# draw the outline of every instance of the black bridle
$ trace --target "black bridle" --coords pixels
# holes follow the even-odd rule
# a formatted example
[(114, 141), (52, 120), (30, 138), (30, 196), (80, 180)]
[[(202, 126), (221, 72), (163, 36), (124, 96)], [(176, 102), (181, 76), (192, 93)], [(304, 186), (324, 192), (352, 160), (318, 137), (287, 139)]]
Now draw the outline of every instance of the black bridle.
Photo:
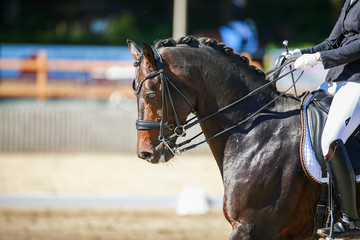
[[(170, 91), (169, 84), (182, 96), (182, 98), (186, 101), (190, 107), (192, 113), (196, 114), (194, 107), (186, 96), (179, 90), (165, 73), (163, 64), (161, 56), (155, 47), (152, 47), (155, 59), (157, 70), (151, 72), (147, 74), (136, 83), (134, 78), (133, 85), (133, 90), (136, 95), (139, 94), (143, 84), (147, 80), (152, 79), (159, 75), (160, 75), (161, 84), (162, 88), (161, 109), (161, 118), (160, 122), (151, 121), (139, 119), (136, 122), (136, 130), (142, 130), (159, 129), (159, 139), (174, 155), (179, 154), (177, 151), (177, 147), (172, 147), (176, 145), (172, 139), (176, 137), (182, 137), (186, 135), (184, 126), (188, 123), (188, 120), (183, 126), (180, 122)], [(169, 123), (169, 104), (171, 108), (174, 116), (175, 123)], [(164, 131), (168, 129), (171, 133), (171, 135), (165, 138)], [(165, 118), (164, 112), (165, 108), (167, 114)]]
[[(160, 122), (151, 121), (139, 119), (136, 122), (136, 130), (144, 130), (159, 129), (159, 140), (175, 155), (179, 155), (184, 152), (194, 148), (202, 144), (243, 124), (248, 121), (256, 115), (285, 94), (292, 88), (293, 88), (302, 75), (303, 71), (298, 78), (294, 81), (292, 86), (248, 117), (240, 122), (202, 141), (184, 148), (180, 148), (189, 143), (202, 134), (202, 132), (187, 140), (179, 144), (175, 144), (174, 137), (184, 137), (186, 134), (186, 130), (207, 119), (228, 109), (254, 95), (254, 94), (275, 83), (286, 76), (293, 73), (296, 69), (293, 69), (286, 73), (280, 76), (281, 72), (293, 62), (297, 59), (287, 60), (283, 58), (282, 64), (266, 73), (269, 82), (252, 91), (245, 96), (205, 117), (201, 119), (195, 120), (196, 116), (188, 120), (183, 124), (180, 123), (170, 91), (169, 85), (171, 85), (182, 97), (189, 105), (192, 113), (196, 115), (195, 109), (189, 100), (174, 84), (166, 74), (164, 68), (161, 56), (155, 47), (152, 47), (155, 59), (157, 69), (147, 74), (136, 83), (136, 80), (133, 81), (133, 90), (136, 95), (140, 93), (143, 83), (147, 80), (152, 79), (159, 75), (160, 77), (162, 89), (161, 118)], [(169, 123), (169, 104), (168, 99), (169, 99), (171, 108), (174, 114), (175, 123)], [(171, 132), (170, 136), (166, 137), (164, 134), (165, 128)], [(167, 115), (165, 119), (164, 112), (166, 108)]]

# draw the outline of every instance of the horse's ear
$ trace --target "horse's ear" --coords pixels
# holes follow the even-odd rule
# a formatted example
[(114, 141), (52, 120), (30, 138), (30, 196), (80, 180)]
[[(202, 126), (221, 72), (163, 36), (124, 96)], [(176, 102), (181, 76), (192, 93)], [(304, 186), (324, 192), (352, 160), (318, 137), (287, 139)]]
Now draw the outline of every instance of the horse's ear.
[(140, 58), (141, 54), (141, 52), (136, 43), (131, 40), (127, 40), (129, 50), (131, 54), (135, 59), (136, 61)]
[(149, 65), (153, 66), (157, 65), (155, 63), (155, 61), (154, 53), (151, 46), (147, 43), (146, 42), (142, 42), (142, 47), (144, 58), (149, 64)]

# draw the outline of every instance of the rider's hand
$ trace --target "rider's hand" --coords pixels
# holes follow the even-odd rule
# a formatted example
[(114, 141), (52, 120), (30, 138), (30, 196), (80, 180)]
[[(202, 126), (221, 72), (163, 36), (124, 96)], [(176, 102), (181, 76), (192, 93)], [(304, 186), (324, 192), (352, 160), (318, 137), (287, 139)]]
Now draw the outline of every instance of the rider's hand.
[(278, 59), (276, 60), (275, 65), (275, 66), (279, 67), (279, 65), (280, 65), (284, 62), (286, 61), (284, 60), (289, 60), (291, 59), (300, 57), (302, 54), (300, 49), (296, 49), (288, 52), (282, 52), (282, 53)]
[(286, 57), (286, 59), (291, 60), (289, 59), (298, 58), (303, 55), (302, 54), (302, 53), (300, 49), (296, 49), (291, 51), (290, 50), (287, 54), (287, 52), (283, 52), (281, 55)]
[(318, 52), (314, 54), (304, 54), (296, 60), (294, 64), (294, 68), (299, 70), (303, 70), (303, 71), (310, 67), (312, 67), (318, 64), (321, 64), (321, 57), (320, 52)]

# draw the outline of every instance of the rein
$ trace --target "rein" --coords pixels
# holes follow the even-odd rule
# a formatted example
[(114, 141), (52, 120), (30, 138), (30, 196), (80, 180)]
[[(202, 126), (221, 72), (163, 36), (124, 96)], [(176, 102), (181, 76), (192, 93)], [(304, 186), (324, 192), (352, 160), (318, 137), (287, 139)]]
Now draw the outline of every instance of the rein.
[[(286, 60), (280, 66), (273, 69), (266, 73), (268, 77), (269, 82), (252, 91), (245, 96), (226, 106), (203, 118), (193, 121), (196, 117), (196, 116), (186, 121), (184, 125), (180, 124), (172, 98), (170, 93), (169, 84), (175, 89), (190, 106), (192, 113), (196, 115), (196, 112), (190, 101), (185, 96), (166, 75), (164, 69), (161, 56), (155, 47), (151, 47), (154, 53), (157, 70), (147, 73), (136, 85), (135, 78), (133, 82), (133, 90), (136, 95), (138, 95), (144, 82), (157, 76), (160, 75), (162, 90), (162, 113), (160, 122), (151, 121), (138, 119), (136, 122), (136, 130), (142, 130), (159, 129), (159, 140), (175, 155), (180, 155), (180, 154), (196, 147), (247, 122), (248, 121), (278, 99), (284, 95), (292, 88), (293, 88), (303, 74), (303, 71), (300, 75), (293, 83), (290, 87), (275, 98), (245, 119), (224, 130), (219, 132), (212, 136), (202, 141), (183, 148), (182, 147), (201, 135), (204, 132), (201, 132), (189, 139), (177, 144), (172, 139), (175, 137), (184, 137), (186, 134), (186, 130), (224, 111), (254, 95), (254, 94), (275, 83), (286, 76), (293, 73), (296, 69), (292, 69), (288, 72), (282, 75), (279, 74), (296, 59)], [(169, 119), (169, 106), (167, 98), (169, 98), (171, 107), (174, 114), (175, 124), (171, 124), (166, 121)], [(164, 136), (165, 127), (173, 133), (168, 137)], [(167, 108), (167, 116), (165, 122), (164, 109)]]

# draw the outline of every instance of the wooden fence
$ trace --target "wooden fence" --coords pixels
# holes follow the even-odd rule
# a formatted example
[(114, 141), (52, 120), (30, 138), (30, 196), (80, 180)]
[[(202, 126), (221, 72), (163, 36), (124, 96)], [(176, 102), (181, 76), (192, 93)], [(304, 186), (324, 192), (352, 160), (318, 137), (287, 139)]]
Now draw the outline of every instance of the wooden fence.
[(130, 84), (123, 86), (113, 86), (116, 84), (105, 84), (101, 85), (89, 84), (76, 84), (63, 82), (61, 83), (49, 83), (48, 78), (48, 73), (51, 71), (74, 72), (81, 72), (104, 71), (111, 67), (119, 67), (129, 71), (133, 70), (132, 61), (96, 60), (53, 59), (48, 59), (47, 54), (45, 50), (40, 50), (35, 59), (0, 58), (0, 70), (17, 70), (21, 71), (34, 72), (36, 76), (35, 82), (27, 83), (15, 81), (0, 81), (0, 97), (4, 97), (11, 98), (15, 97), (30, 98), (35, 98), (42, 100), (49, 98), (90, 98), (105, 99), (111, 96), (111, 94), (116, 93), (124, 97), (129, 98), (133, 97), (130, 86)]

